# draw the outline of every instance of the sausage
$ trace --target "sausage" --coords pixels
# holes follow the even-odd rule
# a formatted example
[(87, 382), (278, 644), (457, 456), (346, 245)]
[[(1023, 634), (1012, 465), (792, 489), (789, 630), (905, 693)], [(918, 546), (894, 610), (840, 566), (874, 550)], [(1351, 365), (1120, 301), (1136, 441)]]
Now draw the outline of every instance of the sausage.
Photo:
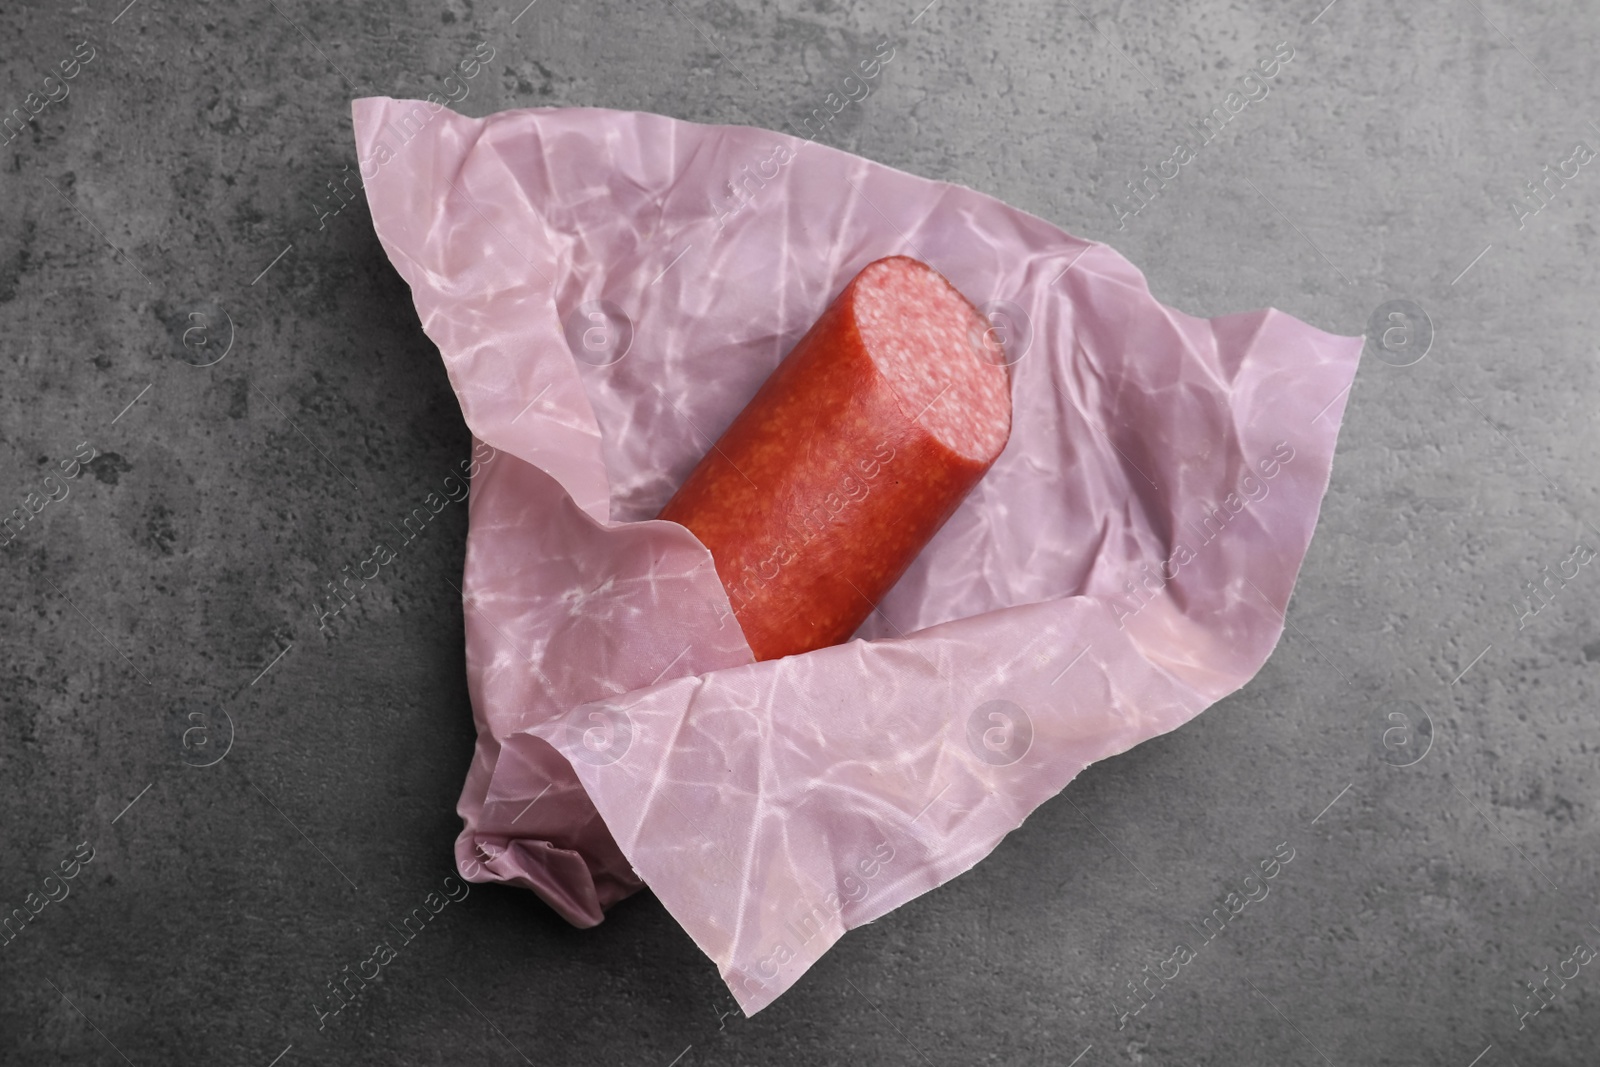
[(912, 258), (894, 256), (872, 262), (857, 274), (779, 365), (657, 516), (686, 526), (709, 549), (739, 624), (757, 660), (773, 659), (843, 642), (853, 634), (998, 457), (1010, 436), (1010, 375), (982, 314), (936, 270)]

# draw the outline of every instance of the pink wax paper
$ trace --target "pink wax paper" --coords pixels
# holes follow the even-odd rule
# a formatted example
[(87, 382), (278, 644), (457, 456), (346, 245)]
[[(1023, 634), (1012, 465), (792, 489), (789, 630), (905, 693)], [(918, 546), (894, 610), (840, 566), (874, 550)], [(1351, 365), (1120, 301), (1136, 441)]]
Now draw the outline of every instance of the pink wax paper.
[[(498, 450), (473, 478), (463, 586), (468, 676), (479, 740), (461, 799), (457, 863), (474, 878), (529, 886), (575, 925), (599, 923), (605, 908), (646, 883), (714, 963), (747, 1014), (770, 1004), (840, 936), (968, 869), (1086, 766), (1180, 725), (1251, 678), (1270, 653), (1316, 520), (1362, 340), (1328, 334), (1273, 309), (1202, 320), (1161, 305), (1125, 258), (987, 196), (779, 133), (598, 109), (527, 109), (471, 119), (422, 101), (363, 98), (352, 104), (360, 163), (376, 231), (441, 353), (473, 438)], [(706, 550), (686, 528), (651, 518), (800, 336), (861, 266), (895, 252), (925, 260), (993, 316), (1013, 371), (1014, 427), (1006, 452), (850, 643), (776, 661), (754, 663)]]

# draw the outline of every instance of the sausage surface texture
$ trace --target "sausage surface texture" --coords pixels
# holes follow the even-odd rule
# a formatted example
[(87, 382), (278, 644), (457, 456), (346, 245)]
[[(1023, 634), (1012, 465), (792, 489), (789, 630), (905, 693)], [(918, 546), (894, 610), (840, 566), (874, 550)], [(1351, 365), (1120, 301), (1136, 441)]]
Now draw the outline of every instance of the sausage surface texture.
[(658, 515), (683, 524), (709, 549), (745, 637), (759, 661), (797, 654), (844, 641), (858, 628), (1005, 448), (1011, 424), (1010, 378), (1001, 351), (988, 336), (989, 322), (944, 276), (917, 260), (897, 255), (873, 262), (858, 273), (774, 371)]

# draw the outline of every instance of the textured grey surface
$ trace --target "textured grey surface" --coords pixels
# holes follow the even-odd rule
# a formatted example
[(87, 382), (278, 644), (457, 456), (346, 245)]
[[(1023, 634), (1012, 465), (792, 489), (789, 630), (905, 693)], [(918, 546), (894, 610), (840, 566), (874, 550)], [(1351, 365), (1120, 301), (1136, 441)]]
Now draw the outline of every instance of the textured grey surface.
[[(1577, 1065), (1596, 1061), (1600, 968), (1574, 947), (1599, 944), (1596, 699), (1600, 572), (1571, 561), (1532, 614), (1526, 584), (1557, 577), (1579, 542), (1597, 548), (1595, 166), (1582, 165), (1534, 215), (1525, 188), (1600, 141), (1592, 70), (1600, 19), (1556, 2), (1302, 2), (922, 4), (606, 3), (324, 5), (97, 1), (0, 9), (0, 109), (32, 108), (85, 39), (95, 52), (0, 157), (0, 512), (44, 504), (0, 556), (0, 904), (17, 908), (85, 841), (93, 857), (0, 953), (0, 1063), (446, 1063), (813, 1064), (817, 1063)], [(1254, 682), (1183, 729), (1091, 769), (970, 873), (846, 938), (774, 1007), (743, 1020), (710, 965), (648, 893), (621, 904), (598, 929), (574, 931), (528, 893), (484, 886), (442, 911), (358, 1002), (318, 1026), (327, 986), (450, 874), (455, 799), (472, 746), (458, 593), (465, 510), (453, 505), (324, 635), (317, 627), (318, 594), (468, 453), (468, 437), (441, 368), (360, 202), (329, 191), (355, 168), (347, 101), (356, 94), (425, 95), (481, 43), (496, 53), (457, 107), (472, 116), (534, 104), (640, 108), (697, 121), (782, 127), (805, 116), (885, 37), (897, 52), (867, 98), (842, 110), (820, 139), (909, 171), (975, 187), (1126, 253), (1167, 303), (1208, 316), (1272, 304), (1333, 332), (1360, 333), (1385, 301), (1413, 299), (1433, 322), (1431, 350), (1368, 351), (1353, 388), (1329, 492), (1280, 647)], [(1294, 58), (1122, 228), (1114, 204), (1282, 41)], [(1159, 970), (1217, 902), (1281, 844), (1293, 861), (1133, 1017), (1129, 984)], [(232, 750), (208, 768), (181, 741), (197, 724), (219, 746), (232, 725)]]

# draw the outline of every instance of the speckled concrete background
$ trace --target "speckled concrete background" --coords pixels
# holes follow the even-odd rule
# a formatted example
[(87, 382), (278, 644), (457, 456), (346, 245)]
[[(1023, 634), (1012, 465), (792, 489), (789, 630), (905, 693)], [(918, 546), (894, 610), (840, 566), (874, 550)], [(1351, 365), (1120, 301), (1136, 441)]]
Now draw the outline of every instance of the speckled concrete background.
[[(12, 118), (0, 164), (0, 513), (18, 508), (0, 556), (0, 905), (40, 910), (0, 951), (0, 1064), (1099, 1064), (1573, 1065), (1594, 1063), (1600, 1027), (1596, 682), (1600, 661), (1596, 423), (1597, 17), (1555, 1), (1083, 3), (700, 3), (324, 4), (98, 0), (74, 5), (8, 2), (0, 12), (0, 108)], [(384, 522), (422, 498), (469, 450), (456, 402), (359, 197), (332, 192), (355, 168), (348, 102), (356, 94), (426, 95), (482, 43), (495, 52), (457, 107), (469, 115), (531, 105), (595, 105), (778, 128), (809, 114), (884, 37), (897, 51), (867, 99), (844, 108), (821, 139), (888, 164), (983, 190), (1129, 255), (1165, 302), (1208, 316), (1273, 304), (1336, 333), (1375, 332), (1352, 392), (1331, 487), (1279, 649), (1255, 681), (1187, 727), (1090, 770), (969, 874), (849, 936), (770, 1010), (744, 1020), (709, 964), (648, 893), (580, 933), (524, 892), (484, 886), (444, 910), (355, 1005), (318, 1023), (334, 980), (452, 873), (453, 806), (472, 746), (457, 592), (466, 512), (454, 505), (323, 634), (313, 604)], [(1174, 948), (1275, 849), (1293, 857), (1217, 939), (1175, 964)], [(1166, 164), (1183, 132), (1219, 106), (1230, 121), (1186, 163)], [(1170, 177), (1135, 215), (1128, 188), (1147, 166)], [(1293, 54), (1268, 83), (1240, 79), (1282, 43)]]

